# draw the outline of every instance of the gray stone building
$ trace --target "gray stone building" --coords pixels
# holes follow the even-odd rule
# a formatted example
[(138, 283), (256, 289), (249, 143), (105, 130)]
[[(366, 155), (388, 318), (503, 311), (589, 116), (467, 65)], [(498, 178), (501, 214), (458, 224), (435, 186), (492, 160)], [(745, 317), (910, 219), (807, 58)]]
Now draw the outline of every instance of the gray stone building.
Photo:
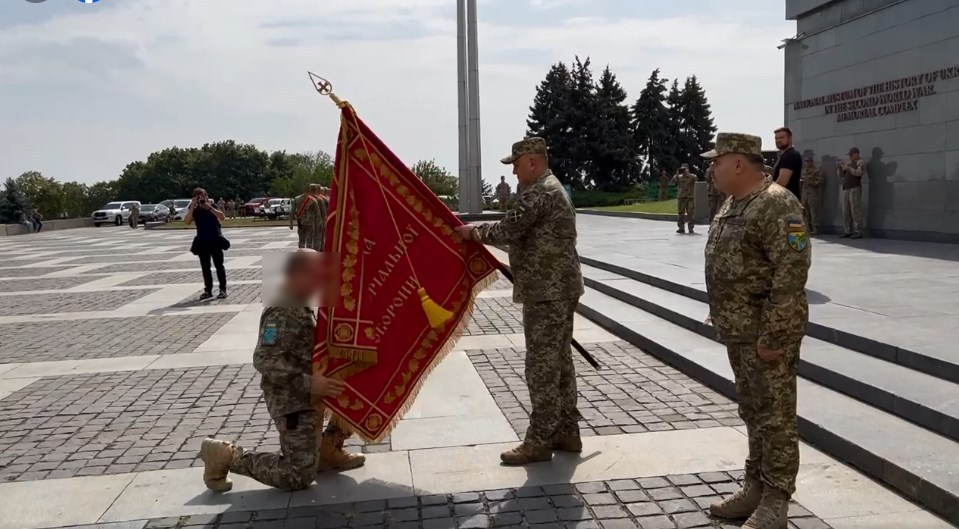
[(836, 158), (846, 159), (850, 147), (858, 147), (868, 166), (863, 193), (866, 232), (874, 236), (959, 243), (959, 0), (786, 0), (786, 18), (797, 22), (796, 37), (785, 42), (785, 123), (793, 130), (796, 146), (802, 152), (812, 151), (828, 181), (823, 203), (823, 225), (842, 230), (841, 183), (835, 168)]

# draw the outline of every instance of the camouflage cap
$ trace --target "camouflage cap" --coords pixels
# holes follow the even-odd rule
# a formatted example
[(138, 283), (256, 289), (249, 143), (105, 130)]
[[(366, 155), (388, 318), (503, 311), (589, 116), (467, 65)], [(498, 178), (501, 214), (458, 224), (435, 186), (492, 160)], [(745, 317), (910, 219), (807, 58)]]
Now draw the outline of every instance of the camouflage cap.
[(730, 154), (734, 153), (752, 155), (762, 155), (762, 141), (760, 137), (742, 133), (735, 133), (719, 132), (716, 137), (715, 146), (713, 150), (701, 154), (703, 158), (715, 158), (726, 154)]
[(545, 140), (540, 137), (530, 137), (514, 143), (512, 146), (511, 155), (501, 159), (501, 163), (509, 165), (513, 163), (522, 156), (528, 154), (536, 154), (547, 155), (547, 145)]

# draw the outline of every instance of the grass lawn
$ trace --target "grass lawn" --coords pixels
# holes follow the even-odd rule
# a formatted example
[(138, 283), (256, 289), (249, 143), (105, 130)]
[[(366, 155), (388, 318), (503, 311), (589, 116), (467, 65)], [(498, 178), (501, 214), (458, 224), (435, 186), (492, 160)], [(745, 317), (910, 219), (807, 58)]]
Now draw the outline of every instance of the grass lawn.
[[(222, 228), (235, 228), (264, 227), (289, 226), (289, 220), (253, 220), (253, 218), (239, 218), (235, 219), (226, 219), (221, 222)], [(196, 229), (194, 224), (187, 225), (182, 222), (171, 222), (166, 224), (156, 226), (150, 229), (172, 230), (179, 229)]]
[(677, 199), (672, 199), (659, 202), (649, 202), (625, 206), (615, 206), (592, 208), (586, 208), (606, 211), (631, 212), (658, 214), (677, 214)]

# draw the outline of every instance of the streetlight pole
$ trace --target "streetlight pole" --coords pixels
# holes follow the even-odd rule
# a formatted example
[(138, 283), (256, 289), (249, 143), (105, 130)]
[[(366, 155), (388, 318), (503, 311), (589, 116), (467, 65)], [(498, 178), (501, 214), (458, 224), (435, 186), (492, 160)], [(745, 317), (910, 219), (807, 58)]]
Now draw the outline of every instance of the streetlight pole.
[(467, 108), (469, 117), (469, 131), (470, 139), (468, 153), (470, 160), (468, 189), (470, 193), (469, 212), (474, 214), (483, 212), (484, 202), (482, 195), (482, 175), (480, 121), (478, 58), (477, 17), (477, 0), (468, 0), (467, 6), (468, 40), (468, 85), (469, 99)]

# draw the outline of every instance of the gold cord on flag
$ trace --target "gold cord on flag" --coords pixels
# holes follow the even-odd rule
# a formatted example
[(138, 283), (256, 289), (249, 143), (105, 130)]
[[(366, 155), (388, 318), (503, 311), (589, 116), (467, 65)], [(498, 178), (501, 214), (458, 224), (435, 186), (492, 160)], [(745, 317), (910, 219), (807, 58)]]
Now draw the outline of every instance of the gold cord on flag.
[[(439, 328), (453, 317), (453, 313), (447, 310), (431, 299), (419, 280), (408, 252), (404, 252), (412, 276), (418, 287), (417, 291), (424, 312), (432, 328)], [(308, 71), (311, 82), (319, 94), (329, 96), (341, 111), (350, 104), (338, 98), (332, 91), (332, 84), (327, 80)], [(384, 202), (398, 237), (402, 240), (400, 231), (382, 183), (378, 181), (377, 184), (383, 195)], [(360, 133), (359, 137), (368, 160), (373, 160), (364, 136)], [(353, 125), (355, 130), (359, 131), (360, 127), (353, 112)], [(376, 171), (375, 166), (371, 165), (374, 172)]]

